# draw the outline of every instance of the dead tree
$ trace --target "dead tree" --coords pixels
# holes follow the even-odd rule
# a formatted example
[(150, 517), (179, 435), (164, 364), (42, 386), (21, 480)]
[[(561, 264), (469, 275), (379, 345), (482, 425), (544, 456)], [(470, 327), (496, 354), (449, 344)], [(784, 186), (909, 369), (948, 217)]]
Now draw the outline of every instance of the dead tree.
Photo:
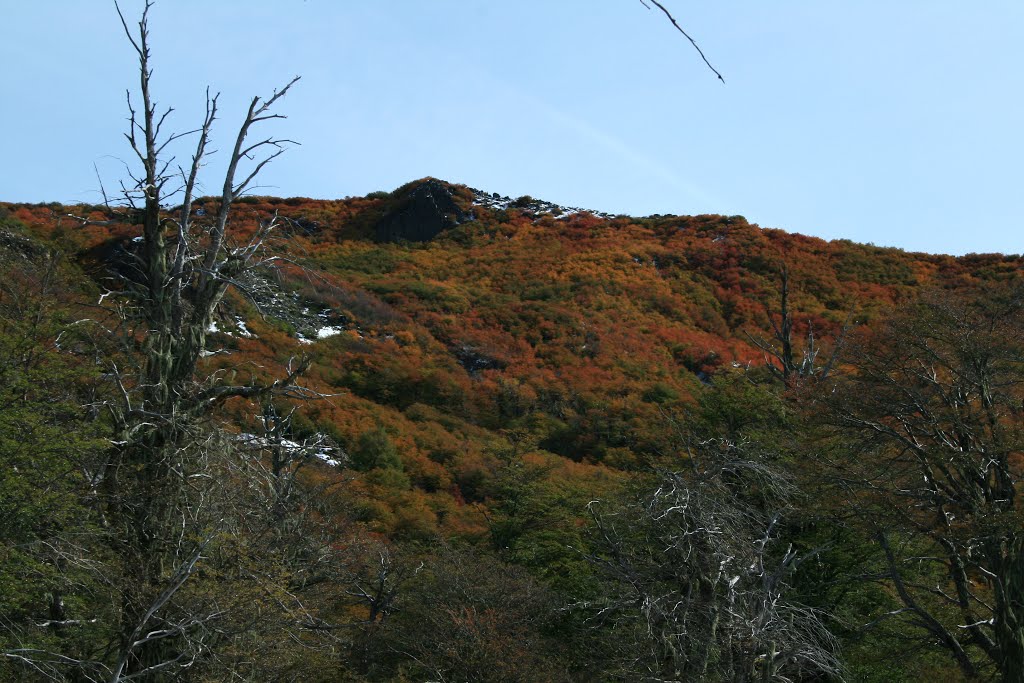
[[(209, 217), (192, 212), (197, 182), (208, 154), (213, 126), (218, 116), (218, 97), (207, 90), (205, 114), (198, 128), (184, 132), (166, 131), (173, 108), (159, 111), (152, 90), (149, 14), (154, 3), (147, 1), (137, 26), (131, 27), (117, 6), (119, 18), (138, 59), (138, 93), (128, 93), (129, 127), (125, 136), (137, 161), (137, 171), (129, 171), (130, 180), (121, 184), (121, 202), (110, 209), (112, 218), (141, 226), (133, 276), (124, 278), (119, 296), (125, 346), (133, 366), (109, 368), (118, 399), (107, 404), (117, 434), (101, 476), (105, 518), (111, 527), (123, 571), (120, 637), (109, 681), (173, 675), (180, 667), (190, 666), (203, 652), (203, 632), (218, 616), (216, 609), (200, 615), (174, 612), (175, 596), (202, 564), (204, 551), (217, 535), (216, 524), (187, 508), (191, 468), (203, 460), (203, 428), (216, 406), (234, 397), (256, 398), (272, 394), (303, 394), (294, 382), (308, 364), (303, 360), (292, 362), (283, 378), (240, 385), (226, 383), (221, 375), (202, 376), (199, 365), (214, 318), (228, 288), (250, 271), (273, 262), (265, 253), (266, 241), (276, 226), (276, 215), (263, 220), (254, 234), (241, 241), (233, 236), (230, 219), (233, 203), (248, 190), (265, 166), (285, 151), (291, 141), (272, 137), (250, 138), (259, 124), (283, 117), (272, 110), (298, 80), (298, 76), (267, 97), (252, 98), (232, 145), (216, 211)], [(194, 135), (196, 142), (190, 165), (176, 166), (168, 151), (175, 142)]]
[(834, 344), (831, 355), (823, 364), (819, 363), (819, 355), (821, 351), (815, 336), (813, 326), (808, 322), (806, 340), (798, 353), (793, 337), (794, 322), (790, 307), (790, 284), (788, 266), (783, 262), (779, 269), (780, 281), (779, 291), (780, 297), (780, 304), (777, 316), (769, 312), (768, 318), (773, 332), (773, 340), (748, 334), (748, 338), (753, 345), (764, 353), (765, 365), (772, 374), (787, 386), (808, 378), (823, 379), (828, 376), (843, 346), (852, 318), (852, 311), (848, 315)]
[(603, 599), (585, 605), (595, 623), (611, 624), (615, 642), (621, 643), (620, 674), (628, 680), (665, 681), (727, 680), (740, 682), (785, 681), (840, 673), (836, 641), (825, 627), (823, 613), (792, 600), (792, 578), (804, 559), (780, 539), (781, 524), (795, 487), (770, 464), (727, 441), (708, 441), (690, 451), (690, 471), (660, 471), (652, 487), (623, 506), (594, 501), (587, 505), (593, 520), (593, 543), (589, 558), (609, 583)]

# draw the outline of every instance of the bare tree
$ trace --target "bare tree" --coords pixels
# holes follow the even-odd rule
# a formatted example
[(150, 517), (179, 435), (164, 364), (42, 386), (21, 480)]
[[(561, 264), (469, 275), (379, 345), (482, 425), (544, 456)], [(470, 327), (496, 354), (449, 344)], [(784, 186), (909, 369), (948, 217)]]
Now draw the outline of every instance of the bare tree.
[(789, 546), (780, 544), (780, 524), (795, 488), (772, 466), (726, 441), (708, 441), (689, 451), (690, 471), (660, 471), (653, 487), (625, 506), (612, 506), (596, 500), (588, 506), (594, 522), (594, 549), (589, 558), (612, 583), (604, 599), (588, 606), (596, 623), (608, 622), (622, 637), (621, 667), (626, 678), (653, 682), (711, 680), (744, 682), (797, 680), (807, 676), (838, 675), (837, 643), (824, 626), (822, 614), (791, 599), (791, 580), (803, 559)]
[(830, 356), (823, 363), (818, 359), (821, 351), (815, 336), (813, 326), (808, 322), (806, 339), (798, 354), (793, 338), (794, 322), (790, 307), (790, 279), (787, 265), (782, 263), (779, 270), (780, 280), (779, 293), (780, 297), (779, 310), (777, 316), (769, 312), (768, 317), (773, 333), (773, 339), (769, 340), (762, 337), (748, 334), (748, 338), (752, 344), (764, 353), (765, 365), (773, 375), (788, 386), (800, 380), (808, 378), (823, 379), (828, 376), (844, 344), (852, 316), (852, 311), (847, 317), (835, 342)]
[[(141, 226), (131, 272), (123, 276), (118, 305), (128, 366), (111, 365), (110, 373), (118, 399), (106, 403), (117, 435), (99, 476), (104, 518), (111, 529), (123, 573), (120, 636), (109, 681), (132, 680), (153, 675), (172, 675), (175, 670), (192, 665), (203, 652), (205, 634), (220, 615), (215, 606), (200, 614), (175, 610), (173, 605), (219, 532), (218, 522), (203, 513), (209, 498), (197, 488), (205, 477), (199, 469), (212, 442), (208, 437), (208, 419), (217, 406), (230, 398), (257, 398), (273, 394), (306, 395), (294, 382), (308, 364), (304, 359), (291, 362), (282, 378), (239, 385), (225, 382), (222, 374), (202, 375), (199, 366), (215, 316), (228, 288), (252, 270), (274, 263), (264, 252), (267, 241), (277, 224), (276, 215), (264, 219), (253, 233), (240, 239), (231, 228), (232, 204), (248, 190), (265, 166), (285, 151), (291, 141), (270, 136), (253, 139), (253, 132), (263, 123), (284, 117), (273, 109), (297, 81), (297, 76), (267, 97), (252, 98), (234, 139), (215, 212), (193, 212), (194, 193), (209, 151), (214, 124), (218, 116), (218, 96), (206, 93), (205, 116), (196, 128), (183, 132), (168, 131), (172, 107), (159, 111), (153, 94), (149, 17), (154, 2), (147, 0), (137, 25), (131, 26), (115, 2), (121, 23), (138, 60), (138, 91), (128, 94), (129, 126), (125, 136), (138, 164), (129, 181), (121, 183), (121, 201), (109, 206), (111, 219)], [(189, 137), (196, 139), (189, 165), (177, 166), (169, 150)]]

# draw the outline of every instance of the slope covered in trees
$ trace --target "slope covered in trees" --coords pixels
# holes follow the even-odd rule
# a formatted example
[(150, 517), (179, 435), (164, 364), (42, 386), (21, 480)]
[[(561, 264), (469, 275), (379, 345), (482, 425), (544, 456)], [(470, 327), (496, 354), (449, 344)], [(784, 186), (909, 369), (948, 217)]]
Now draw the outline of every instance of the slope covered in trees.
[[(144, 220), (112, 220), (107, 207), (2, 204), (3, 454), (2, 677), (109, 681), (118, 669), (184, 680), (696, 680), (919, 680), (922, 676), (951, 680), (1019, 671), (1018, 480), (1020, 258), (997, 255), (937, 256), (810, 238), (755, 226), (739, 216), (604, 216), (426, 179), (386, 193), (334, 201), (241, 196), (234, 200), (231, 240), (243, 246), (276, 214), (278, 227), (256, 267), (241, 272), (207, 323), (196, 362), (199, 381), (177, 390), (203, 396), (221, 386), (240, 387), (217, 414), (204, 416), (173, 436), (176, 504), (168, 513), (175, 548), (161, 550), (149, 583), (176, 589), (144, 598), (130, 568), (139, 561), (120, 540), (146, 489), (145, 465), (125, 461), (116, 498), (109, 487), (110, 456), (155, 417), (124, 424), (110, 408), (136, 389), (120, 380), (145, 338), (119, 294), (136, 286)], [(781, 381), (767, 367), (788, 353), (810, 369)], [(224, 199), (196, 198), (187, 214), (197, 223), (218, 213)], [(291, 375), (305, 398), (258, 390)], [(136, 629), (132, 603), (160, 606)]]
[[(750, 225), (741, 217), (600, 217), (584, 212), (561, 218), (531, 211), (527, 198), (504, 209), (487, 208), (465, 187), (450, 188), (464, 218), (427, 242), (379, 241), (374, 227), (421, 184), (414, 183), (391, 194), (329, 202), (296, 199), (244, 198), (237, 210), (241, 240), (257, 227), (257, 217), (277, 213), (283, 228), (277, 236), (278, 259), (243, 283), (212, 324), (205, 365), (268, 375), (291, 356), (309, 355), (312, 361), (304, 382), (332, 398), (304, 406), (299, 431), (328, 434), (348, 451), (382, 420), (403, 433), (425, 432), (401, 448), (416, 490), (451, 492), (473, 499), (471, 480), (483, 465), (478, 454), (450, 457), (440, 440), (463, 441), (478, 430), (525, 429), (546, 450), (586, 466), (605, 464), (628, 471), (660, 451), (659, 414), (690, 403), (711, 378), (735, 368), (762, 366), (767, 359), (755, 341), (775, 342), (773, 323), (780, 319), (780, 272), (787, 268), (792, 341), (799, 349), (810, 331), (816, 337), (822, 364), (845, 328), (871, 324), (890, 308), (913, 301), (921, 290), (954, 289), (1005, 278), (1019, 269), (1019, 259), (997, 255), (952, 257), (905, 253), (842, 241), (832, 243)], [(108, 286), (106, 267), (129, 268), (138, 229), (126, 224), (80, 228), (64, 214), (88, 214), (88, 207), (9, 207), (5, 210), (44, 238), (70, 241), (99, 288)], [(195, 212), (215, 214), (217, 200), (199, 199)]]

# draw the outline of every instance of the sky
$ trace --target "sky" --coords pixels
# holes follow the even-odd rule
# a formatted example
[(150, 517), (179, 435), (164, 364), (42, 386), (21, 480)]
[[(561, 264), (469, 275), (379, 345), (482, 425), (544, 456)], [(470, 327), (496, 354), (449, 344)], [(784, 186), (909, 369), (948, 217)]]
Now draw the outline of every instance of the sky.
[[(218, 194), (223, 162), (249, 98), (303, 77), (277, 109), (289, 118), (264, 124), (263, 132), (299, 142), (263, 172), (257, 194), (330, 198), (361, 195), (430, 176), (514, 197), (526, 194), (568, 206), (625, 214), (739, 214), (764, 227), (933, 253), (1022, 252), (1024, 204), (1024, 1), (782, 0), (662, 0), (726, 79), (723, 85), (660, 13), (632, 0), (157, 0), (150, 16), (154, 92), (161, 106), (174, 106), (171, 122), (180, 131), (192, 129), (201, 117), (206, 86), (221, 94), (221, 115), (202, 191)], [(126, 176), (126, 91), (138, 82), (137, 64), (113, 6), (108, 0), (0, 0), (6, 27), (0, 46), (0, 129), (5, 133), (0, 201), (97, 203)], [(138, 19), (142, 0), (120, 2), (129, 21)]]

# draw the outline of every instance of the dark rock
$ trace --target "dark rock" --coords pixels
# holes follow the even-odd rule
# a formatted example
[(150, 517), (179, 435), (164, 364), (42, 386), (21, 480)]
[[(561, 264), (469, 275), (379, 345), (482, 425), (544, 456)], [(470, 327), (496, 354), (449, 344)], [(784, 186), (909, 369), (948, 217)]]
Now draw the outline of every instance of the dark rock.
[(45, 251), (41, 246), (27, 238), (13, 233), (6, 230), (0, 229), (0, 256), (14, 256), (25, 259), (30, 259), (38, 257)]
[(119, 282), (142, 285), (146, 282), (145, 275), (142, 268), (143, 248), (141, 236), (132, 239), (112, 238), (100, 243), (88, 250), (85, 254), (85, 262), (94, 266), (95, 274), (101, 277), (112, 277)]
[(499, 359), (489, 356), (478, 349), (472, 346), (465, 344), (460, 344), (452, 350), (460, 365), (471, 375), (475, 375), (481, 371), (493, 369), (505, 369), (506, 363)]
[(428, 180), (416, 186), (380, 219), (376, 227), (376, 236), (379, 241), (393, 241), (404, 240), (416, 242), (428, 241), (444, 230), (459, 224), (467, 219), (463, 211), (456, 205), (451, 192), (445, 184), (435, 180)]

